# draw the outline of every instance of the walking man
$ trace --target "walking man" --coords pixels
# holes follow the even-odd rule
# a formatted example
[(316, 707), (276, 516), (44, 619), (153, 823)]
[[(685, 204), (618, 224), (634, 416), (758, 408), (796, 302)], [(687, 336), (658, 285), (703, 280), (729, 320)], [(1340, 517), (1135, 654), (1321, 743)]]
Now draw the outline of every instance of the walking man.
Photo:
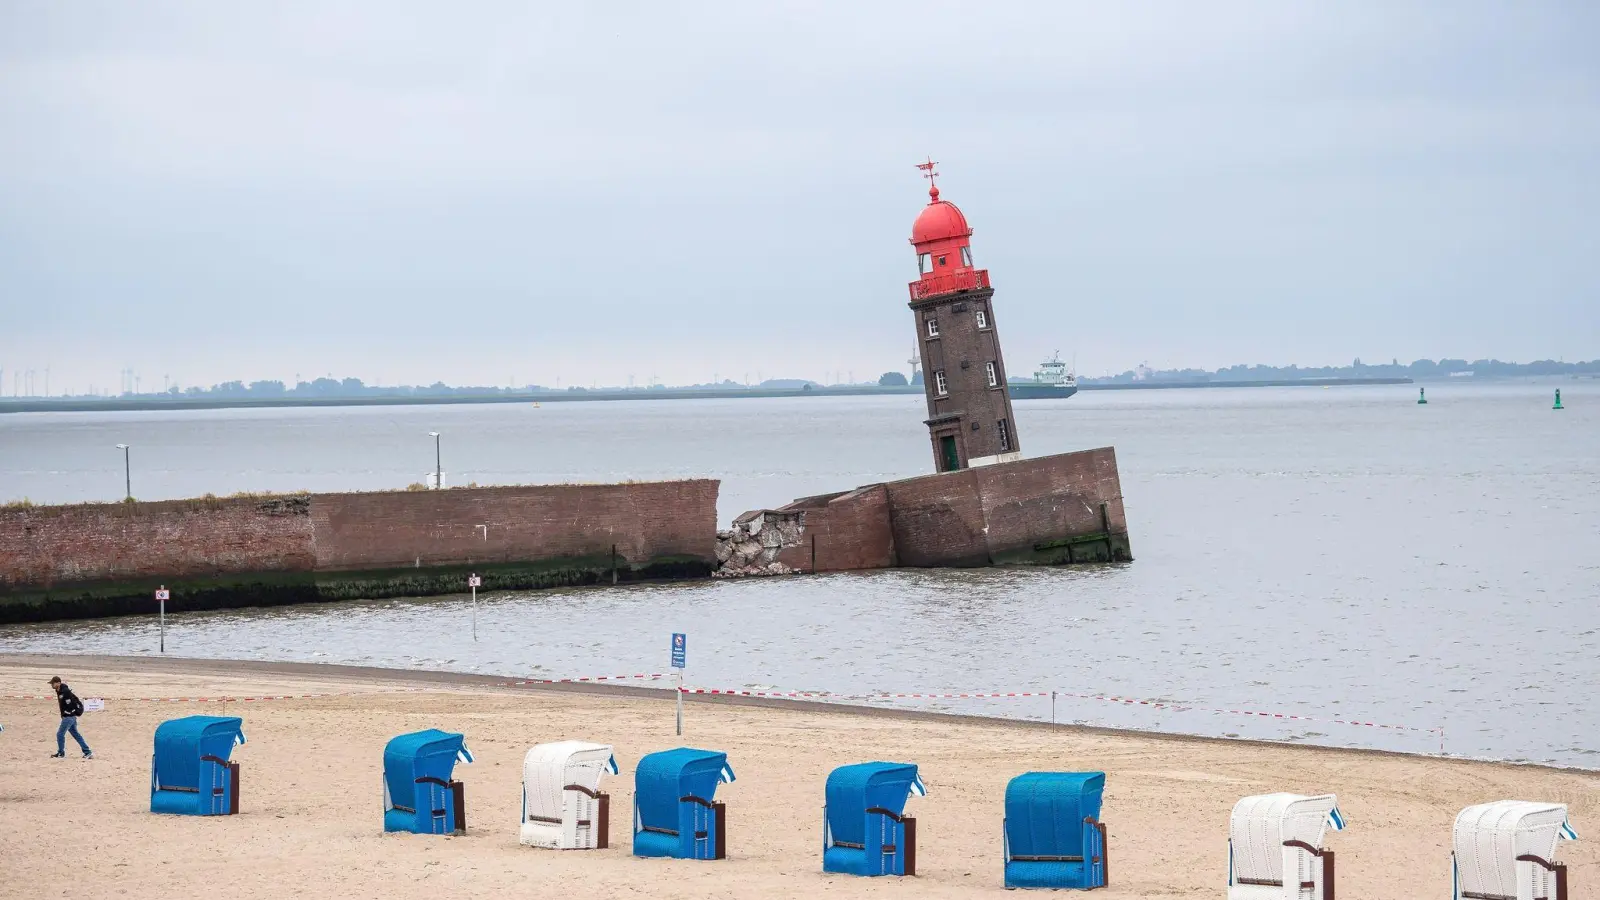
[(58, 752), (51, 758), (65, 758), (65, 738), (69, 732), (81, 748), (84, 759), (93, 759), (93, 754), (89, 746), (77, 729), (78, 718), (84, 711), (83, 703), (59, 677), (55, 676), (50, 680), (50, 684), (55, 691), (61, 716), (61, 720), (57, 734)]

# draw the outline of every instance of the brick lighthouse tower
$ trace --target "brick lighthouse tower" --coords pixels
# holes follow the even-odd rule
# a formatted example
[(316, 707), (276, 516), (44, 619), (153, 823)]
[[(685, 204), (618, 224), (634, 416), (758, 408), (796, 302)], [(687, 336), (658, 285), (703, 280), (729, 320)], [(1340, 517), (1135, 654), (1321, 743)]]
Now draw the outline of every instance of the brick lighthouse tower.
[(930, 182), (930, 201), (913, 224), (911, 242), (915, 248), (920, 278), (909, 284), (910, 307), (913, 312), (925, 383), (929, 429), (936, 470), (943, 472), (1019, 459), (1020, 449), (992, 303), (993, 292), (987, 270), (974, 269), (970, 243), (972, 231), (960, 209), (939, 197), (933, 160), (918, 165)]

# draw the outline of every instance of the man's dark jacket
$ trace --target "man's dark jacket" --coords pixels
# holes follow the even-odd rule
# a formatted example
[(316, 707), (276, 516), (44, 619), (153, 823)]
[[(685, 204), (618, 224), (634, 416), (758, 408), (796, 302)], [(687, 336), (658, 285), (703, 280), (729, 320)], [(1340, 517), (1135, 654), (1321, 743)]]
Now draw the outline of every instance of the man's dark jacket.
[(79, 698), (74, 694), (66, 683), (61, 683), (56, 690), (61, 717), (76, 717), (82, 715), (84, 708)]

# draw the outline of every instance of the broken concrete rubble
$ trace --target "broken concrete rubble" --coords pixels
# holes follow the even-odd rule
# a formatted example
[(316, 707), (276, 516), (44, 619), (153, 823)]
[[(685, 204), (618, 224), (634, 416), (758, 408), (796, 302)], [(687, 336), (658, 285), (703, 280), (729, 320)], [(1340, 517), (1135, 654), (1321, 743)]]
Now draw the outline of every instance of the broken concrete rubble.
[(797, 546), (802, 542), (804, 531), (804, 512), (788, 512), (769, 510), (756, 510), (741, 515), (730, 530), (718, 532), (715, 551), (718, 566), (712, 576), (721, 578), (793, 574), (800, 571), (777, 560), (778, 555), (785, 548)]

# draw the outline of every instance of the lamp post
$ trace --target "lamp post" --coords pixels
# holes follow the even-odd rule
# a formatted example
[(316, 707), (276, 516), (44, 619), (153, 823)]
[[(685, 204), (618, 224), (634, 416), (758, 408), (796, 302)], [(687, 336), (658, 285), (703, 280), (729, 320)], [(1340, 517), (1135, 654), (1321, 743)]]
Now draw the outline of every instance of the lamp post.
[(436, 478), (434, 487), (436, 490), (442, 488), (442, 459), (440, 451), (440, 433), (435, 431), (428, 434), (435, 438), (436, 446)]
[(124, 451), (125, 461), (125, 502), (131, 502), (131, 465), (129, 459), (129, 452), (130, 448), (128, 444), (119, 443), (115, 447)]

